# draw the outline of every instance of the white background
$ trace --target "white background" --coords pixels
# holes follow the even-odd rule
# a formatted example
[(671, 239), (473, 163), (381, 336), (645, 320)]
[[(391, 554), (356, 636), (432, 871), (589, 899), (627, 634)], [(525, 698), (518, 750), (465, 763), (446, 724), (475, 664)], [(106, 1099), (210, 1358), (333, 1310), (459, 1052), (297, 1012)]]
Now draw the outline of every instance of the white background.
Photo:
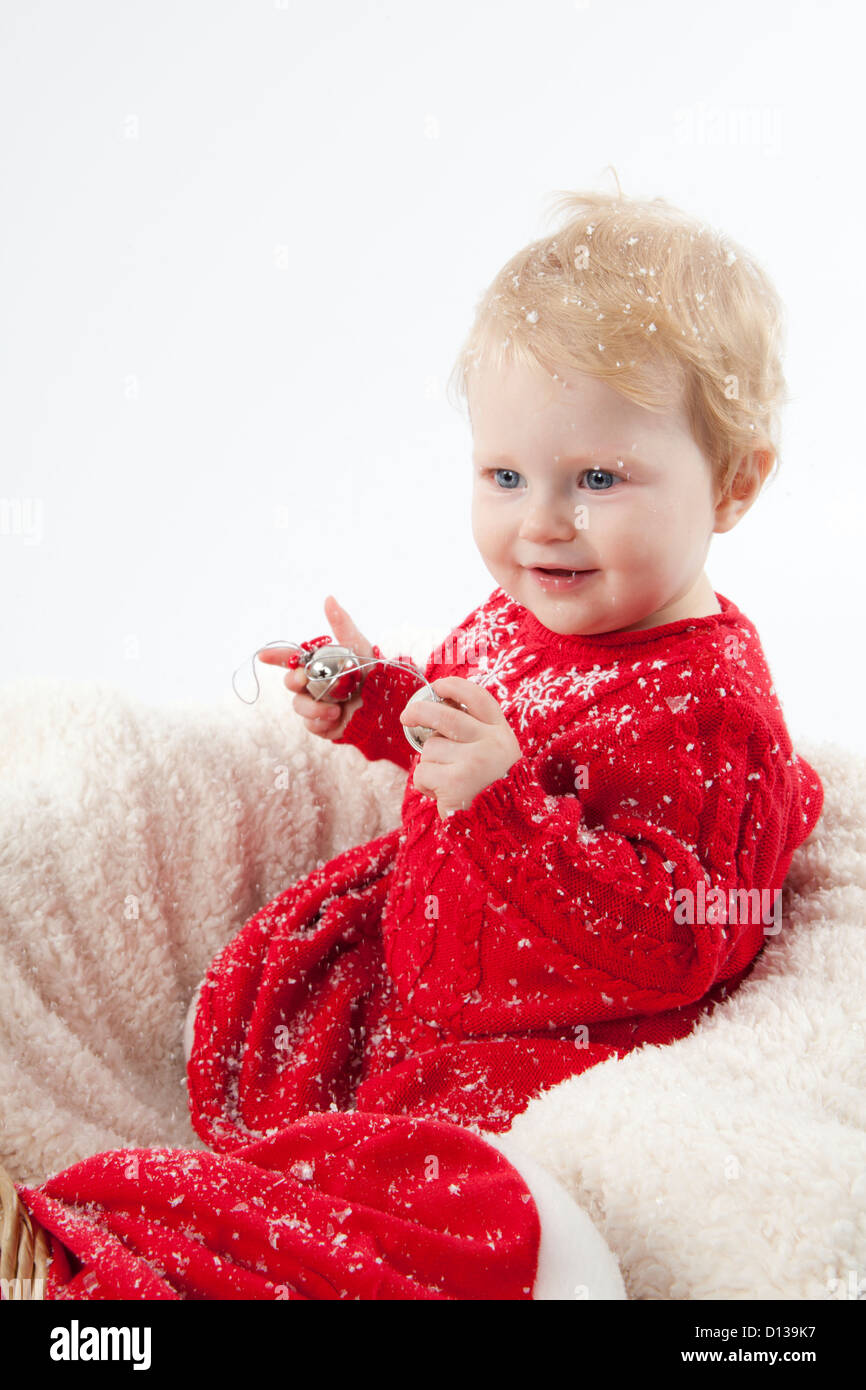
[(864, 285), (862, 52), (854, 3), (731, 0), (722, 7), (632, 0), (451, 0), (366, 3), (362, 0), (82, 0), (4, 1), (0, 10), (0, 295), (0, 455), (2, 636), (0, 681), (33, 676), (108, 681), (155, 703), (231, 698), (231, 673), (260, 644), (327, 632), (321, 602), (332, 591), (371, 640), (420, 658), (495, 587), (471, 540), (469, 421), (445, 398), (446, 381), (482, 290), (519, 246), (550, 231), (549, 200), (558, 189), (612, 188), (611, 163), (628, 195), (665, 198), (727, 232), (762, 261), (787, 304), (789, 405), (784, 418), (780, 475), (733, 533), (714, 538), (707, 567), (714, 588), (735, 601), (760, 631), (791, 733), (866, 748), (860, 709), (864, 472), (862, 437)]

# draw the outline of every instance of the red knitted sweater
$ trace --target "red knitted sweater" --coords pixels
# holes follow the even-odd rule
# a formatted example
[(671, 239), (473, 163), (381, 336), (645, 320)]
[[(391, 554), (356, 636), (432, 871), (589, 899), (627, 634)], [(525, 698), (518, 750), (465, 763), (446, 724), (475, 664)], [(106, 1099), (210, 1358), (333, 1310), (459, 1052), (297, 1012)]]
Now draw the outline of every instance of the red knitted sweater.
[[(811, 833), (821, 811), (823, 791), (815, 771), (793, 753), (757, 634), (733, 603), (717, 594), (722, 613), (637, 632), (561, 638), (498, 588), (429, 659), (427, 679), (455, 673), (477, 680), (496, 696), (523, 752), (508, 772), (443, 821), (434, 802), (407, 780), (400, 826), (323, 864), (255, 913), (212, 962), (202, 989), (187, 1076), (192, 1122), (214, 1153), (167, 1150), (112, 1151), (94, 1156), (19, 1194), (53, 1238), (48, 1298), (418, 1298), (528, 1299), (536, 1276), (541, 1224), (530, 1192), (517, 1170), (475, 1130), (499, 1131), (542, 1090), (642, 1043), (667, 1043), (687, 1033), (742, 977), (779, 921), (773, 909), (793, 851)], [(411, 769), (417, 760), (396, 717), (421, 685), (410, 673), (382, 666), (368, 674), (361, 703), (340, 740)], [(736, 890), (763, 890), (764, 901), (736, 899)]]
[[(189, 1076), (193, 1123), (212, 1148), (233, 1148), (313, 1109), (359, 1109), (427, 1115), (496, 1132), (543, 1089), (615, 1054), (680, 1038), (743, 978), (768, 936), (780, 930), (780, 890), (794, 850), (816, 825), (824, 797), (818, 776), (793, 750), (755, 628), (731, 601), (718, 594), (721, 613), (633, 632), (560, 637), (498, 587), (432, 654), (424, 673), (429, 681), (451, 673), (477, 680), (495, 696), (519, 740), (523, 756), (463, 808), (440, 820), (435, 801), (407, 780), (400, 827), (329, 862), (263, 908), (214, 961), (202, 993)], [(361, 703), (339, 741), (412, 770), (418, 759), (396, 717), (420, 687), (420, 675), (381, 665), (368, 673)]]

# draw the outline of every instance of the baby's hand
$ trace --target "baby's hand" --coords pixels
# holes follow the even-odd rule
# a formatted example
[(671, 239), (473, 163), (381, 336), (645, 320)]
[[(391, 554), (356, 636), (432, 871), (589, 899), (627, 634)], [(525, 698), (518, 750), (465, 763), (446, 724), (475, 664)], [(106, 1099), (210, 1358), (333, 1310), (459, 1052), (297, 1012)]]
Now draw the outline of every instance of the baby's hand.
[[(398, 716), (404, 725), (422, 725), (434, 729), (434, 735), (426, 739), (413, 775), (413, 783), (418, 790), (435, 796), (440, 819), (444, 819), (456, 809), (467, 809), (478, 792), (507, 773), (511, 766), (524, 755), (518, 741), (494, 696), (475, 682), (461, 677), (449, 676), (432, 681), (432, 689), (444, 699), (443, 703), (413, 699)], [(460, 703), (464, 708), (455, 710), (444, 698)]]
[[(292, 707), (302, 719), (308, 732), (333, 740), (341, 737), (349, 721), (362, 702), (363, 686), (349, 701), (338, 703), (315, 699), (306, 693), (307, 677), (304, 667), (299, 665), (298, 653), (288, 648), (273, 647), (261, 650), (257, 658), (269, 664), (290, 667), (283, 679), (288, 689), (296, 692)], [(363, 663), (374, 656), (372, 644), (355, 626), (347, 613), (330, 594), (325, 601), (325, 612), (334, 634), (334, 642), (352, 649)]]

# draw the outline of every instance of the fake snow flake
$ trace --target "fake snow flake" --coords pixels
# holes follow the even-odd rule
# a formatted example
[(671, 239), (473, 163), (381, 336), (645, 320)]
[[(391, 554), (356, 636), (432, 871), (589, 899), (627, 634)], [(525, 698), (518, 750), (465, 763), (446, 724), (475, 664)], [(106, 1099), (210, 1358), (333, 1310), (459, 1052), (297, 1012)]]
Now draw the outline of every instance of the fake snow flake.
[(531, 310), (525, 315), (526, 321), (534, 324), (538, 322), (539, 315), (537, 310)]
[(691, 693), (681, 696), (666, 696), (666, 702), (673, 713), (680, 713), (686, 708), (691, 697)]

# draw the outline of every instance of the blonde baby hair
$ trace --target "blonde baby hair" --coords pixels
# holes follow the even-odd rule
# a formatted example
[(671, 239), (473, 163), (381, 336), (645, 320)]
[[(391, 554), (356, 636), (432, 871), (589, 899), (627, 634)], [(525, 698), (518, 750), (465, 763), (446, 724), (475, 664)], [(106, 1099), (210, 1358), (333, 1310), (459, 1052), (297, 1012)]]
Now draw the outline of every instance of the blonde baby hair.
[(733, 492), (743, 455), (766, 451), (778, 464), (781, 408), (788, 400), (781, 366), (785, 310), (763, 267), (737, 243), (658, 197), (647, 201), (624, 196), (614, 170), (618, 193), (560, 191), (552, 209), (568, 216), (555, 232), (522, 248), (502, 268), (478, 301), (474, 321), (449, 378), (448, 392), (469, 403), (472, 372), (486, 366), (539, 365), (555, 375), (572, 369), (600, 378), (629, 399), (652, 410), (666, 410), (681, 394), (692, 435), (711, 465), (719, 498)]

